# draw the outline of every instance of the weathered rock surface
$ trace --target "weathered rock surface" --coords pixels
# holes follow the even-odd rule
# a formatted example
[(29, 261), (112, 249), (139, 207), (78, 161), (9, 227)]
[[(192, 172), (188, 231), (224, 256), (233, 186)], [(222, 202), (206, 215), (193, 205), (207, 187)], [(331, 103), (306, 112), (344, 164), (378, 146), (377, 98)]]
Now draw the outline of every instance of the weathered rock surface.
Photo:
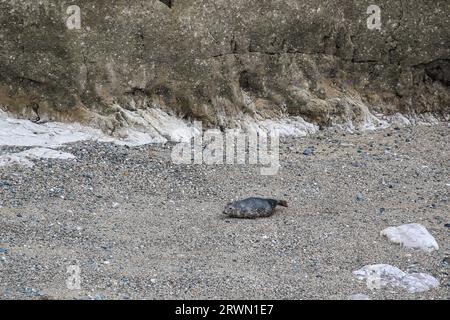
[(428, 252), (439, 250), (439, 246), (435, 239), (428, 231), (424, 226), (416, 223), (412, 224), (408, 224), (397, 227), (391, 227), (387, 228), (381, 232), (381, 236), (386, 236), (391, 242), (402, 245), (404, 248), (419, 249)]
[(404, 288), (411, 293), (419, 293), (428, 291), (439, 286), (439, 281), (429, 274), (421, 273), (406, 273), (399, 269), (390, 265), (382, 264), (372, 265), (366, 266), (352, 273), (360, 280), (366, 280), (369, 289), (381, 289), (387, 286)]
[(75, 159), (75, 156), (69, 153), (64, 152), (47, 148), (33, 148), (22, 152), (4, 155), (0, 156), (0, 167), (5, 166), (15, 165), (15, 164), (28, 166), (29, 167), (33, 167), (34, 163), (29, 160), (49, 159), (57, 159), (66, 160)]
[(120, 0), (103, 4), (92, 0), (78, 0), (77, 4), (81, 10), (81, 29), (70, 29), (65, 25), (72, 12), (66, 9), (74, 3), (66, 1), (3, 0), (0, 5), (0, 106), (5, 110), (29, 119), (76, 121), (93, 124), (113, 134), (123, 127), (151, 127), (149, 109), (158, 108), (182, 118), (198, 119), (211, 126), (235, 126), (238, 120), (245, 116), (263, 119), (297, 115), (322, 126), (350, 121), (357, 123), (366, 120), (368, 111), (376, 113), (416, 113), (433, 112), (441, 115), (449, 113), (450, 97), (449, 91), (450, 45), (449, 16), (450, 4), (447, 0), (433, 1), (376, 1), (381, 9), (381, 30), (368, 30), (367, 23), (369, 1), (234, 0), (133, 1)]

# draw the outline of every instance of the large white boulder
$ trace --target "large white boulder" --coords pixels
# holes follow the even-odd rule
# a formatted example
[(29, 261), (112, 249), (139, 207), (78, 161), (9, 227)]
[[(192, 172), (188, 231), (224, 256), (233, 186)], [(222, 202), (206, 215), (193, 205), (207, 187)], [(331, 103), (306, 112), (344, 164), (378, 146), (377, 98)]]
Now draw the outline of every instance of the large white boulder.
[(439, 286), (439, 281), (431, 275), (423, 273), (407, 273), (393, 266), (385, 264), (380, 264), (376, 265), (368, 265), (352, 273), (360, 280), (365, 280), (369, 289), (381, 289), (387, 286), (404, 288), (411, 293), (418, 293), (428, 291)]
[(419, 224), (416, 223), (412, 224), (408, 224), (396, 227), (391, 227), (384, 229), (381, 233), (382, 236), (386, 236), (390, 241), (394, 243), (399, 244), (407, 248), (418, 249), (422, 250), (426, 252), (431, 252), (439, 249), (438, 244), (435, 239), (428, 231), (425, 227)]

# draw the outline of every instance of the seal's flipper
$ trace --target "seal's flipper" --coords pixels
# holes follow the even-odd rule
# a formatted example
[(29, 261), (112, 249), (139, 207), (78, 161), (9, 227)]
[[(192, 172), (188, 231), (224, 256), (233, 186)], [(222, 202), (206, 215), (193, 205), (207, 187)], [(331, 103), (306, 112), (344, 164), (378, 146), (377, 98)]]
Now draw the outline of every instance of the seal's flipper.
[(277, 205), (285, 207), (288, 207), (287, 201), (283, 200), (279, 200), (277, 204)]

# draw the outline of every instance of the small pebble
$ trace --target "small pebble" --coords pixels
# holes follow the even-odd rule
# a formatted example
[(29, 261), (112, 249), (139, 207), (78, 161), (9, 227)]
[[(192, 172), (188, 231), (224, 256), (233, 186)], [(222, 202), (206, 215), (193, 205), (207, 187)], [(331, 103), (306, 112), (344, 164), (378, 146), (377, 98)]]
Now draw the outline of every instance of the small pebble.
[(357, 202), (358, 201), (363, 201), (364, 199), (364, 195), (360, 192), (359, 191), (356, 195)]

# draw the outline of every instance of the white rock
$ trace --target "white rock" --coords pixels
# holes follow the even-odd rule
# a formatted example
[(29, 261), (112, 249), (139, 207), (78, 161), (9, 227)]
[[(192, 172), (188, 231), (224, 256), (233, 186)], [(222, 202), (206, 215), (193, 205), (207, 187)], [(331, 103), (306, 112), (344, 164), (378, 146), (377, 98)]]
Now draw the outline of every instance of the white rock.
[(382, 264), (376, 265), (368, 265), (352, 273), (360, 280), (366, 280), (368, 289), (381, 289), (387, 286), (404, 288), (411, 293), (419, 293), (428, 291), (439, 286), (439, 281), (429, 274), (421, 273), (406, 273), (399, 269), (390, 265)]
[(371, 300), (368, 295), (362, 294), (354, 294), (349, 297), (349, 300)]
[(147, 123), (145, 126), (146, 130), (150, 127), (154, 129), (160, 135), (168, 140), (175, 142), (189, 142), (191, 138), (196, 135), (201, 134), (200, 130), (194, 126), (174, 116), (172, 116), (159, 109), (153, 108), (144, 111), (140, 109), (139, 114)]
[(420, 249), (426, 252), (431, 252), (439, 249), (438, 244), (433, 236), (429, 233), (425, 227), (419, 224), (413, 223), (415, 224), (408, 224), (397, 227), (390, 227), (382, 231), (380, 235), (385, 236), (392, 242), (395, 243), (400, 244), (407, 248)]
[(99, 137), (101, 134), (99, 130), (96, 131), (91, 128), (91, 132), (79, 125), (73, 124), (52, 123), (38, 124), (26, 120), (6, 118), (0, 117), (0, 144), (10, 146), (28, 146), (51, 147), (57, 147), (63, 144), (91, 139), (95, 131)]
[(31, 167), (35, 164), (29, 160), (48, 159), (59, 159), (66, 160), (76, 158), (72, 154), (46, 148), (34, 148), (18, 153), (7, 154), (0, 156), (0, 166), (8, 166), (16, 164)]
[(260, 132), (269, 133), (274, 131), (278, 131), (279, 136), (290, 136), (301, 137), (313, 134), (319, 131), (319, 127), (311, 123), (306, 122), (303, 118), (299, 117), (295, 117), (282, 119), (272, 120), (256, 120), (246, 114), (243, 119), (237, 122), (238, 127), (240, 127), (244, 132), (249, 133), (262, 133)]
[(267, 132), (271, 132), (277, 130), (280, 136), (304, 136), (318, 132), (319, 127), (311, 123), (306, 122), (303, 118), (299, 117), (294, 118), (290, 119), (268, 120), (261, 121), (256, 124), (260, 125), (258, 126)]
[(117, 208), (121, 205), (119, 203), (115, 202), (112, 204), (112, 208)]
[(15, 165), (19, 165), (28, 167), (32, 167), (34, 166), (33, 162), (32, 162), (24, 157), (22, 157), (16, 154), (8, 154), (0, 156), (0, 167), (3, 167)]
[(61, 151), (45, 148), (33, 148), (19, 153), (18, 154), (29, 159), (60, 159), (62, 160), (75, 159), (75, 156), (73, 154), (67, 153)]
[(172, 141), (188, 141), (193, 134), (200, 133), (188, 123), (182, 120), (168, 114), (158, 109), (151, 109), (142, 114), (130, 112), (117, 106), (117, 109), (123, 113), (128, 122), (133, 124), (128, 127), (118, 130), (117, 137), (112, 137), (105, 134), (100, 130), (85, 126), (78, 123), (68, 123), (50, 122), (39, 124), (34, 123), (28, 120), (10, 118), (6, 113), (0, 111), (0, 145), (13, 146), (47, 147), (52, 148), (61, 146), (67, 143), (90, 140), (115, 143), (119, 145), (138, 146), (153, 143), (165, 143), (168, 139)]

